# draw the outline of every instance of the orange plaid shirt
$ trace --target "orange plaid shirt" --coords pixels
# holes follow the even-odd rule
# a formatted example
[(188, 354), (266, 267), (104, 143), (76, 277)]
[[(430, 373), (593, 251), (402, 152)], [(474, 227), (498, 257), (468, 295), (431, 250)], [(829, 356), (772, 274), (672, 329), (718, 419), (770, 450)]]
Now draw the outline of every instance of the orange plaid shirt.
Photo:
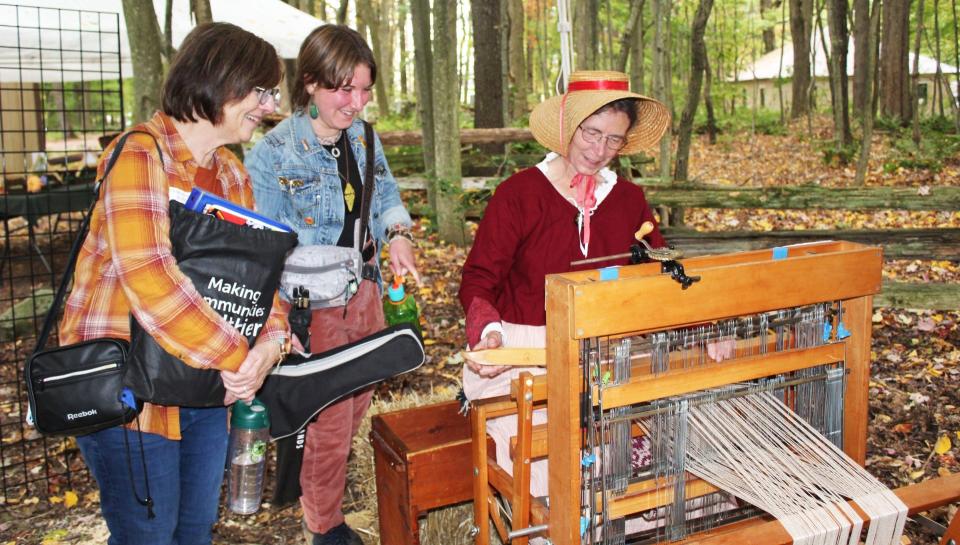
[[(164, 155), (161, 163), (155, 144), (147, 135), (135, 134), (129, 137), (109, 177), (104, 183), (92, 216), (90, 229), (78, 257), (72, 291), (66, 303), (59, 336), (62, 345), (103, 337), (130, 339), (129, 314), (133, 313), (144, 328), (165, 350), (191, 366), (216, 370), (236, 370), (248, 354), (247, 340), (207, 304), (176, 265), (169, 237), (169, 187), (191, 190), (199, 166), (168, 116), (158, 111), (149, 121), (133, 128), (152, 133)], [(221, 147), (215, 151), (216, 186), (222, 196), (245, 207), (253, 208), (253, 196), (249, 177), (241, 162), (229, 151)], [(179, 408), (147, 404), (139, 418), (141, 429), (171, 439), (180, 439)], [(286, 318), (275, 295), (271, 313), (256, 343), (283, 340), (289, 336)], [(104, 152), (99, 163), (98, 176), (102, 176), (106, 163), (116, 144), (116, 139)]]

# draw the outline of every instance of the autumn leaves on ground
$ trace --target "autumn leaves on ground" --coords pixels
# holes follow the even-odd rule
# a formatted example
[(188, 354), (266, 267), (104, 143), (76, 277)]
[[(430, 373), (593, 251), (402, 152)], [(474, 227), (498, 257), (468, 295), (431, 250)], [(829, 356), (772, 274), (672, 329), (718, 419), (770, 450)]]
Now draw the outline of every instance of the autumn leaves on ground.
[[(870, 419), (867, 468), (891, 488), (960, 470), (957, 459), (960, 434), (958, 387), (960, 378), (960, 313), (882, 308), (873, 314), (873, 377), (870, 384)], [(392, 380), (379, 388), (375, 411), (454, 397), (462, 363), (457, 354), (463, 344), (463, 314), (456, 300), (460, 269), (468, 249), (446, 245), (432, 234), (428, 221), (420, 219), (416, 227), (424, 286), (417, 295), (423, 316), (428, 360), (418, 372)], [(705, 137), (696, 141), (691, 156), (691, 178), (698, 181), (743, 186), (814, 183), (831, 186), (851, 186), (855, 168), (825, 163), (816, 142), (830, 137), (827, 120), (812, 138), (804, 136), (805, 126), (788, 129), (789, 136), (726, 134), (714, 146), (707, 145)], [(762, 230), (960, 227), (960, 212), (726, 210), (702, 209), (687, 211), (686, 224), (699, 230)], [(55, 490), (50, 498), (24, 498), (0, 507), (0, 543), (100, 543), (106, 535), (99, 518), (96, 490), (88, 482), (69, 490)], [(912, 153), (884, 132), (876, 135), (866, 183), (871, 186), (931, 187), (960, 184), (960, 158), (955, 154), (911, 163)], [(301, 543), (298, 507), (266, 508), (256, 515), (245, 517), (226, 513), (216, 529), (217, 543)], [(357, 438), (347, 498), (351, 523), (369, 543), (378, 543), (372, 457), (364, 430)], [(907, 281), (960, 282), (957, 263), (942, 261), (898, 261), (885, 264), (884, 277)], [(430, 516), (425, 533), (449, 543), (468, 543), (469, 508)], [(934, 543), (932, 536), (913, 530), (905, 540), (914, 543)], [(933, 514), (942, 521), (953, 512), (945, 509)]]

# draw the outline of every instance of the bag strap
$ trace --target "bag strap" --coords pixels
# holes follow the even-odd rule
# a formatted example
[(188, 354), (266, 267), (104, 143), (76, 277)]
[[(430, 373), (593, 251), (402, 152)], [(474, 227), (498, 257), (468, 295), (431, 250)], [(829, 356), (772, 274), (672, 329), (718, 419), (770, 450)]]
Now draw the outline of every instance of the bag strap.
[(160, 158), (161, 164), (163, 164), (163, 153), (156, 139), (151, 133), (141, 130), (131, 130), (121, 136), (116, 145), (105, 168), (104, 173), (93, 185), (93, 199), (85, 215), (71, 249), (66, 268), (57, 291), (46, 316), (33, 353), (41, 351), (45, 346), (57, 315), (61, 306), (71, 279), (80, 250), (88, 233), (93, 212), (99, 198), (101, 187), (117, 161), (127, 139), (134, 133), (146, 134), (153, 139)]
[(360, 216), (361, 224), (360, 228), (359, 247), (357, 249), (362, 255), (365, 246), (369, 228), (369, 219), (374, 186), (375, 182), (374, 170), (375, 166), (375, 137), (373, 127), (369, 123), (364, 120), (363, 123), (365, 134), (365, 142), (366, 160), (362, 192)]

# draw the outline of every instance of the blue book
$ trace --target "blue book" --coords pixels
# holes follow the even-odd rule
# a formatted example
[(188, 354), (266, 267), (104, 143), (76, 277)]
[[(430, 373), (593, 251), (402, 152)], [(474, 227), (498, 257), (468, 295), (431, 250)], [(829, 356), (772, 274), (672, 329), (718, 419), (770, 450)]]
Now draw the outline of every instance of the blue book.
[(290, 227), (239, 205), (197, 188), (193, 188), (185, 204), (186, 209), (200, 213), (212, 215), (218, 218), (235, 224), (242, 225), (257, 229), (268, 229), (281, 232), (294, 232)]

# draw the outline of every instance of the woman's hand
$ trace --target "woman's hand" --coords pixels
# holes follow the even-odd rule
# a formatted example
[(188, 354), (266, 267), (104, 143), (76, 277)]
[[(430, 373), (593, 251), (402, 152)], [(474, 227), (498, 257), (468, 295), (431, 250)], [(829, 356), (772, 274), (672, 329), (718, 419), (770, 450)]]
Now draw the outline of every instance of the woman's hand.
[(238, 400), (252, 401), (257, 391), (262, 385), (267, 375), (280, 358), (280, 346), (278, 342), (260, 342), (249, 350), (247, 355), (236, 372), (221, 371), (221, 377), (227, 391), (224, 401), (226, 406)]
[(416, 266), (413, 248), (413, 243), (408, 239), (401, 237), (396, 237), (390, 242), (388, 247), (390, 262), (390, 268), (395, 276), (403, 276), (409, 273), (414, 279), (417, 285), (421, 287), (421, 280)]
[[(491, 378), (496, 376), (508, 370), (510, 366), (496, 366), (480, 364), (472, 360), (467, 355), (466, 360), (468, 368), (482, 377)], [(490, 331), (482, 340), (472, 347), (473, 351), (491, 349), (496, 349), (502, 347), (502, 334), (498, 331)]]

